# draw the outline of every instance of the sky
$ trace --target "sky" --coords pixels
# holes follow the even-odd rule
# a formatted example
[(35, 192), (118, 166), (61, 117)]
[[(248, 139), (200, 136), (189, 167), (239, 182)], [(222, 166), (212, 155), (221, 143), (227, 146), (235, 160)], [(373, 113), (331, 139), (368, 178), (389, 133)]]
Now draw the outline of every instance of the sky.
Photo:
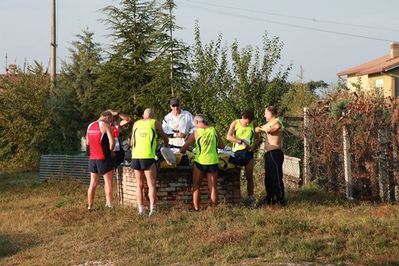
[[(389, 45), (391, 41), (399, 41), (399, 17), (396, 12), (399, 8), (399, 0), (337, 0), (331, 1), (323, 0), (176, 0), (177, 8), (175, 14), (177, 24), (183, 28), (175, 34), (191, 46), (194, 39), (194, 25), (198, 19), (203, 42), (216, 39), (220, 33), (227, 44), (237, 40), (240, 46), (261, 46), (263, 33), (267, 31), (269, 35), (279, 37), (284, 44), (280, 64), (284, 66), (293, 65), (290, 75), (290, 81), (297, 81), (301, 66), (304, 71), (305, 81), (314, 80), (323, 80), (329, 83), (337, 82), (337, 72), (371, 60), (389, 53)], [(26, 62), (31, 63), (36, 60), (47, 66), (49, 65), (50, 47), (50, 0), (0, 0), (0, 73), (4, 73), (7, 53), (8, 64), (15, 63), (21, 66)], [(100, 19), (105, 17), (101, 9), (109, 5), (118, 5), (119, 1), (111, 0), (57, 0), (57, 35), (58, 49), (57, 62), (59, 67), (62, 60), (68, 60), (69, 53), (68, 49), (83, 29), (88, 28), (95, 33), (95, 40), (105, 46), (112, 41), (106, 36), (110, 33)], [(347, 35), (358, 35), (368, 38), (361, 38)]]

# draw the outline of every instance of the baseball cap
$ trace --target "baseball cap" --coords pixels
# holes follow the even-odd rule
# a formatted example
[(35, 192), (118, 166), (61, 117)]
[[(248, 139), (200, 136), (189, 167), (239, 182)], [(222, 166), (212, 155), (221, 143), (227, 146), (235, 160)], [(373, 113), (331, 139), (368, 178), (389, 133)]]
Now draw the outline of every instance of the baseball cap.
[(173, 98), (170, 100), (170, 104), (171, 106), (176, 105), (180, 105), (180, 103), (178, 99), (177, 98)]

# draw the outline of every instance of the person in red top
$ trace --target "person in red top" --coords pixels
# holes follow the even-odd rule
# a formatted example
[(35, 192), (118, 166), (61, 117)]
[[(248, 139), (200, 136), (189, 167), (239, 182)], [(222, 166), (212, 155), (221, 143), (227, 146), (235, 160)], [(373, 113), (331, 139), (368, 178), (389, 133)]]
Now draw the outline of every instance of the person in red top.
[(104, 111), (98, 120), (93, 122), (88, 126), (86, 138), (89, 149), (89, 159), (90, 185), (88, 191), (88, 210), (92, 210), (93, 206), (96, 189), (98, 185), (100, 176), (103, 175), (105, 184), (104, 186), (106, 197), (106, 207), (112, 207), (112, 186), (113, 168), (114, 164), (112, 159), (115, 155), (114, 148), (115, 142), (110, 123), (112, 122), (112, 113), (109, 111)]
[[(115, 157), (113, 158), (114, 166), (115, 169), (124, 161), (125, 153), (122, 146), (122, 142), (120, 136), (123, 131), (128, 125), (132, 123), (132, 120), (130, 116), (117, 112), (118, 111), (108, 110), (112, 113), (113, 117), (111, 124), (112, 133), (114, 137), (115, 143), (114, 152), (115, 150)], [(119, 120), (118, 122), (118, 118), (119, 116)]]

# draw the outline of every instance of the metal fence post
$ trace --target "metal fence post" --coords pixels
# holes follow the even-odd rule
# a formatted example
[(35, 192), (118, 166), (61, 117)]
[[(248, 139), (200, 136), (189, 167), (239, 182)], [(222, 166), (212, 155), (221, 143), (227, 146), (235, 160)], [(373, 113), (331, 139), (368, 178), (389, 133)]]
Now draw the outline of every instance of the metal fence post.
[(309, 141), (307, 135), (308, 135), (309, 121), (308, 112), (309, 108), (305, 106), (304, 111), (303, 125), (304, 145), (304, 149), (303, 168), (303, 184), (305, 185), (310, 183), (310, 148)]
[(344, 170), (346, 189), (346, 198), (352, 200), (353, 200), (353, 189), (352, 184), (351, 169), (350, 140), (349, 134), (346, 126), (343, 126), (343, 142), (344, 162)]
[(393, 163), (392, 163), (394, 171), (393, 170), (394, 196), (393, 200), (395, 201), (399, 201), (399, 190), (398, 181), (399, 173), (397, 164), (398, 160), (398, 143), (396, 137), (398, 133), (396, 126), (393, 131), (393, 133), (391, 137), (392, 147), (392, 153)]
[(389, 199), (389, 188), (388, 175), (389, 177), (388, 171), (389, 165), (388, 167), (387, 148), (387, 142), (388, 144), (387, 133), (384, 129), (379, 129), (377, 132), (378, 137), (378, 141), (380, 148), (380, 155), (378, 161), (378, 175), (379, 195), (381, 200), (384, 201), (388, 201)]

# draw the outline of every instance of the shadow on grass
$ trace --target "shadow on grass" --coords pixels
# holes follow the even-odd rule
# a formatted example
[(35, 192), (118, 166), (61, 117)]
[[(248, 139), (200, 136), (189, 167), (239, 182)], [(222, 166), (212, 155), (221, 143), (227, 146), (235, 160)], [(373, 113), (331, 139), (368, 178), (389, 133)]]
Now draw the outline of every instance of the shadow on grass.
[(346, 200), (342, 195), (340, 195), (324, 191), (316, 187), (301, 187), (303, 188), (289, 190), (287, 194), (287, 199), (289, 204), (298, 204), (321, 205), (329, 205), (327, 206), (336, 205), (340, 205), (344, 206), (353, 205), (357, 203), (355, 202)]
[(3, 258), (8, 257), (14, 255), (23, 250), (28, 248), (29, 247), (35, 246), (38, 244), (34, 239), (32, 236), (23, 234), (14, 235), (4, 234), (0, 233), (0, 258)]
[(10, 256), (15, 254), (18, 253), (19, 249), (9, 238), (7, 235), (0, 234), (0, 258), (2, 258)]
[(10, 189), (23, 188), (39, 186), (39, 185), (43, 183), (39, 180), (37, 172), (30, 172), (24, 173), (20, 172), (22, 173), (9, 174), (11, 173), (0, 173), (0, 189), (4, 191), (5, 190)]

